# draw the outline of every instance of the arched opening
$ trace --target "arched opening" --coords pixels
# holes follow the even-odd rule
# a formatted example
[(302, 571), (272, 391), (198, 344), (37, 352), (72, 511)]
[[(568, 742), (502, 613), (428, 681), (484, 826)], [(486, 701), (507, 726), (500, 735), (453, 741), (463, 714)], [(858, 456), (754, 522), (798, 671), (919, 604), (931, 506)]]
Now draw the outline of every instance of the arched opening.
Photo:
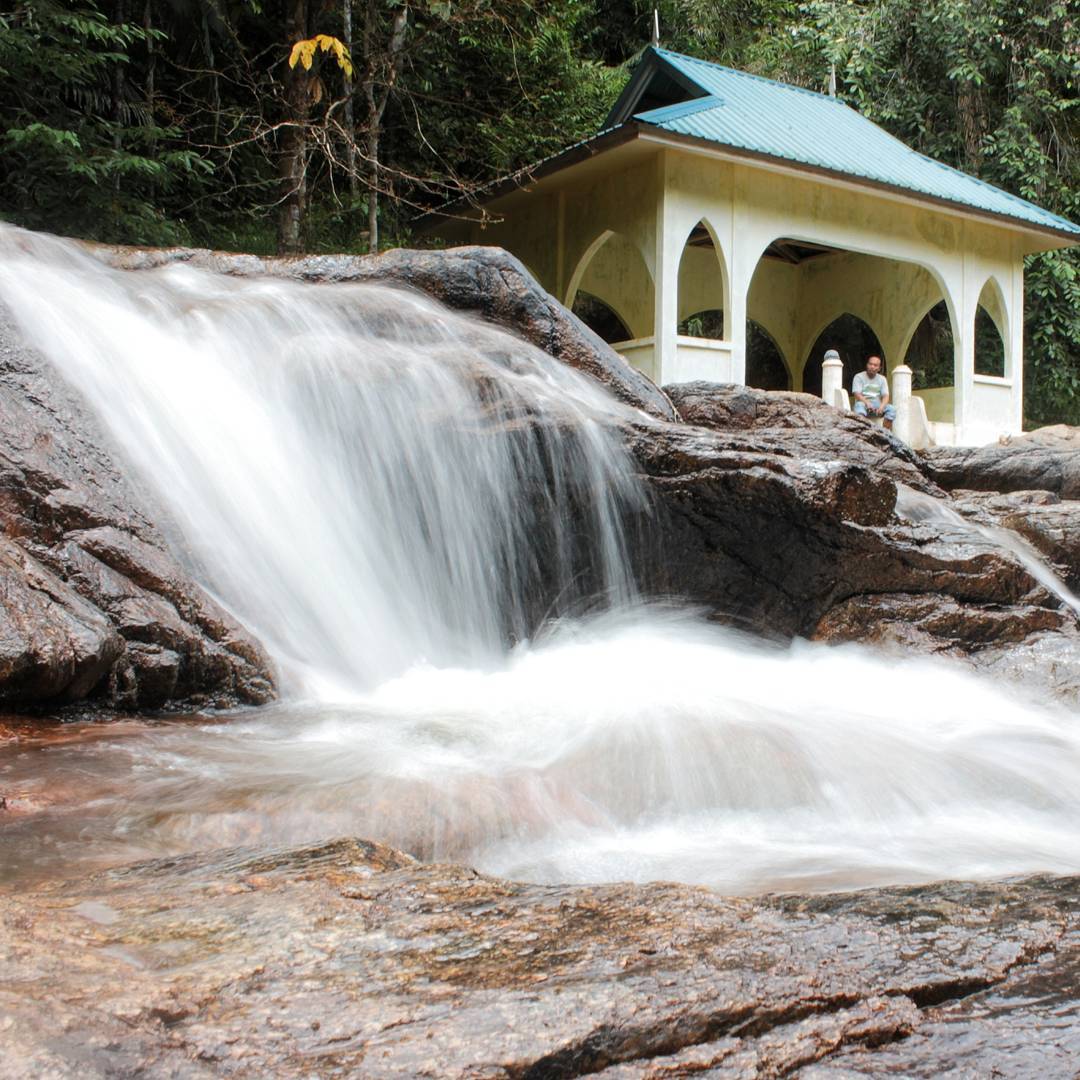
[(709, 339), (723, 339), (724, 315), (723, 310), (714, 308), (698, 311), (679, 322), (677, 331), (679, 335)]
[(913, 371), (912, 385), (915, 390), (954, 387), (954, 335), (946, 302), (942, 300), (929, 310), (918, 324), (908, 346), (904, 361)]
[(791, 377), (781, 349), (771, 335), (754, 320), (747, 321), (746, 368), (746, 386), (764, 390), (789, 390), (791, 386)]
[(906, 351), (904, 363), (912, 369), (912, 386), (914, 394), (923, 400), (928, 422), (950, 424), (955, 422), (955, 339), (948, 306), (942, 299), (930, 308), (916, 327)]
[(724, 316), (726, 279), (722, 256), (711, 228), (703, 218), (691, 231), (683, 248), (678, 271), (678, 335), (716, 340), (725, 340)]
[(1004, 377), (1006, 373), (1006, 356), (1005, 352), (1006, 322), (1004, 300), (996, 281), (992, 277), (984, 285), (981, 291), (976, 312), (974, 332), (974, 370), (977, 375)]
[(803, 392), (820, 395), (822, 386), (822, 362), (827, 351), (831, 349), (839, 353), (843, 366), (843, 386), (849, 390), (856, 373), (865, 369), (867, 358), (875, 354), (882, 358), (882, 373), (888, 375), (886, 366), (888, 361), (877, 334), (865, 321), (850, 313), (844, 313), (828, 324), (815, 340), (810, 349), (803, 373)]
[[(621, 234), (608, 231), (597, 238), (583, 254), (571, 277), (566, 304), (588, 324), (593, 325), (580, 314), (579, 308), (598, 320), (602, 318), (609, 332), (614, 332), (610, 316), (602, 314), (596, 303), (600, 303), (619, 320), (627, 332), (619, 341), (646, 337), (652, 333), (654, 294), (652, 277), (642, 254), (632, 242)], [(578, 296), (586, 293), (588, 299), (578, 303)]]
[(630, 340), (633, 336), (627, 324), (612, 307), (599, 298), (579, 288), (573, 302), (572, 312), (602, 339), (609, 344)]

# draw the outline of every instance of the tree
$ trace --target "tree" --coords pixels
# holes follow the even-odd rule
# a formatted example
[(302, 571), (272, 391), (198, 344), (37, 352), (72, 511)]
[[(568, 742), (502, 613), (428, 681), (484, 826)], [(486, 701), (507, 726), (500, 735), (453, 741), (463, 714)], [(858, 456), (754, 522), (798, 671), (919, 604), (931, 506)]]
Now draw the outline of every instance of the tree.
[(184, 226), (161, 211), (160, 196), (179, 184), (197, 185), (210, 169), (200, 152), (185, 144), (181, 127), (158, 118), (143, 80), (125, 77), (136, 52), (148, 53), (163, 37), (157, 30), (130, 22), (108, 20), (90, 0), (76, 6), (45, 0), (21, 0), (10, 13), (0, 16), (0, 148), (0, 206), (6, 216), (30, 227), (139, 243), (174, 242), (185, 237)]

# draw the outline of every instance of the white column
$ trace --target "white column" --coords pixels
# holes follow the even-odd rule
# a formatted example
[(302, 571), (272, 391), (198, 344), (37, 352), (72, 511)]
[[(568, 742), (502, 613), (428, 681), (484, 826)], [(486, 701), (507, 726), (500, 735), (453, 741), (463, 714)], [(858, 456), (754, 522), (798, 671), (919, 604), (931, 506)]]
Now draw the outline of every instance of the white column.
[(965, 228), (962, 232), (962, 239), (965, 249), (961, 259), (961, 286), (956, 304), (958, 325), (954, 325), (954, 418), (958, 443), (965, 444), (967, 437), (965, 433), (971, 427), (974, 392), (974, 351), (975, 318), (981, 281), (976, 285), (977, 270), (966, 250), (967, 237)]
[(1005, 374), (1012, 379), (1011, 406), (1014, 433), (1019, 434), (1023, 429), (1024, 325), (1024, 257), (1018, 250), (1014, 257), (1011, 279), (1011, 293), (1006, 306), (1008, 333), (1005, 343)]
[(659, 386), (676, 380), (678, 276), (680, 250), (672, 251), (672, 244), (676, 242), (670, 220), (671, 216), (667, 186), (667, 154), (662, 151), (658, 156), (656, 178), (656, 206), (654, 280), (654, 368)]
[(747, 235), (749, 231), (741, 196), (741, 183), (734, 180), (731, 185), (731, 232), (729, 244), (728, 287), (729, 291), (728, 308), (725, 312), (725, 333), (732, 346), (731, 365), (731, 382), (738, 385), (746, 385), (746, 347), (747, 295), (754, 268), (746, 265), (749, 260), (747, 252)]
[(843, 388), (843, 362), (837, 357), (829, 357), (822, 362), (822, 398), (826, 403), (835, 407), (840, 407), (840, 396), (838, 392)]
[(891, 402), (896, 410), (896, 418), (894, 422), (893, 433), (904, 442), (911, 443), (911, 426), (910, 419), (913, 370), (905, 364), (901, 364), (893, 368), (891, 384)]

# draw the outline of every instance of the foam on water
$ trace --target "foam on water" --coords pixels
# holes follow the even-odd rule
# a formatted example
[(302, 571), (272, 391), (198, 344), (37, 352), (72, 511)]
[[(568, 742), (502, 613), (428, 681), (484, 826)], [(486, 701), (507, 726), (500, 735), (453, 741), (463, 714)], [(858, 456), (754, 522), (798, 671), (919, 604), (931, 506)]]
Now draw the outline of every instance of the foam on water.
[(0, 229), (0, 294), (29, 336), (83, 392), (140, 475), (169, 507), (181, 543), (210, 587), (267, 643), (286, 676), (281, 704), (208, 722), (148, 725), (55, 746), (19, 745), (0, 758), (4, 789), (44, 808), (4, 825), (2, 872), (10, 876), (228, 844), (299, 843), (348, 833), (382, 840), (429, 859), (467, 860), (488, 871), (539, 880), (682, 879), (740, 892), (1080, 870), (1080, 737), (1071, 714), (1016, 698), (954, 666), (885, 658), (854, 648), (768, 647), (669, 608), (640, 605), (628, 575), (623, 521), (647, 505), (615, 433), (625, 412), (589, 381), (503, 333), (452, 314), (427, 300), (385, 288), (229, 280), (184, 267), (131, 274), (109, 270), (70, 244)]

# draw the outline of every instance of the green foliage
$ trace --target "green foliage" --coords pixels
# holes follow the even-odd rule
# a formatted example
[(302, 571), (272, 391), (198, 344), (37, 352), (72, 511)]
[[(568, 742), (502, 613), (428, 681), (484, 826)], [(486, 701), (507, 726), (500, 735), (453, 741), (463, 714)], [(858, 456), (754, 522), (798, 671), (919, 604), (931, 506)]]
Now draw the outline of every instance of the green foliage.
[(17, 223), (79, 236), (142, 243), (174, 242), (187, 236), (181, 222), (170, 219), (159, 200), (179, 181), (195, 181), (208, 169), (199, 152), (183, 144), (178, 126), (159, 123), (139, 100), (128, 93), (124, 76), (133, 48), (145, 48), (159, 37), (154, 31), (128, 23), (111, 23), (89, 2), (75, 9), (49, 0), (25, 0), (0, 19), (0, 75), (4, 90), (0, 112), (0, 214)]

